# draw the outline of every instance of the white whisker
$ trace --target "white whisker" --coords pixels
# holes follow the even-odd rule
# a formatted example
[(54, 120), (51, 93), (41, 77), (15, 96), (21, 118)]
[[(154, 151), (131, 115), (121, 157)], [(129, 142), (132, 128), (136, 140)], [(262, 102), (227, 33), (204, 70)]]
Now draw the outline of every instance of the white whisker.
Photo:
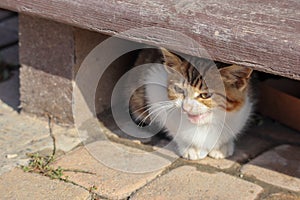
[(155, 115), (149, 124), (150, 126), (154, 120), (155, 122), (155, 119), (162, 113), (160, 112), (166, 111), (166, 112), (170, 109), (174, 108), (174, 106), (173, 105), (170, 105), (162, 107), (160, 111)]
[(144, 122), (145, 124), (146, 120), (152, 116), (154, 117), (151, 120), (149, 125), (153, 123), (157, 117), (162, 113), (160, 112), (166, 111), (174, 106), (174, 101), (160, 101), (162, 102), (158, 102), (148, 105), (149, 108), (147, 109), (139, 115), (136, 119), (140, 119), (145, 113), (150, 112), (139, 122), (138, 126), (141, 126)]
[(222, 127), (227, 129), (226, 133), (227, 131), (231, 136), (235, 137), (234, 131), (232, 129), (225, 121), (224, 124), (225, 125)]
[(162, 108), (161, 107), (165, 105), (163, 104), (167, 105), (171, 103), (170, 101), (165, 101), (163, 102), (159, 102), (151, 104), (147, 106), (148, 108), (144, 111), (137, 117), (136, 116), (137, 121), (139, 119), (146, 113), (152, 109)]
[(149, 104), (138, 109), (132, 112), (133, 113), (135, 113), (143, 109), (148, 108), (152, 106), (154, 107), (155, 106), (160, 106), (162, 104), (166, 103), (170, 103), (170, 101), (160, 101), (162, 102), (158, 102), (151, 104)]
[(159, 107), (158, 107), (151, 111), (142, 121), (143, 122), (145, 122), (145, 120), (155, 113), (158, 112), (159, 114), (162, 110), (163, 112), (163, 107), (161, 106)]

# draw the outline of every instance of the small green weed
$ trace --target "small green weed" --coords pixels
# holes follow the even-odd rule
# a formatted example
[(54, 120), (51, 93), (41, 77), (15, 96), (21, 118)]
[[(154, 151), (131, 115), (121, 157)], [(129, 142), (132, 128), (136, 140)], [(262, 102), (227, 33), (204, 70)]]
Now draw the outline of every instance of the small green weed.
[(52, 155), (48, 156), (44, 156), (39, 154), (40, 153), (27, 154), (30, 159), (30, 160), (27, 166), (21, 166), (24, 172), (35, 173), (48, 177), (52, 179), (56, 179), (62, 181), (78, 186), (88, 191), (90, 194), (92, 200), (100, 199), (100, 197), (104, 199), (96, 193), (97, 187), (94, 185), (88, 188), (70, 180), (68, 180), (68, 176), (64, 175), (64, 171), (65, 172), (86, 173), (95, 175), (95, 173), (83, 170), (75, 169), (65, 169), (60, 167), (54, 167), (50, 165), (55, 161), (56, 148), (56, 144), (55, 138), (52, 131), (52, 124), (51, 119), (53, 119), (49, 116), (48, 115), (49, 120), (48, 122), (50, 135), (52, 139), (53, 143), (53, 146)]
[(51, 156), (42, 156), (37, 153), (32, 154), (28, 155), (30, 158), (29, 164), (26, 166), (22, 166), (22, 169), (26, 172), (36, 173), (41, 174), (48, 177), (52, 179), (61, 179), (63, 176), (64, 169), (63, 169), (60, 167), (55, 168), (49, 165), (50, 163), (54, 161), (54, 158)]

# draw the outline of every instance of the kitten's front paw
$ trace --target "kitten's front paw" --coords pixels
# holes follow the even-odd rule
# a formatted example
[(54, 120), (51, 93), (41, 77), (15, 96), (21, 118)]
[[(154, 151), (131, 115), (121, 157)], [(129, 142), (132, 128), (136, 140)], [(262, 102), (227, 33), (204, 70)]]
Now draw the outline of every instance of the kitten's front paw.
[(209, 154), (210, 157), (217, 159), (223, 159), (228, 156), (227, 155), (227, 154), (219, 150), (212, 150)]
[(232, 142), (230, 142), (226, 144), (222, 146), (220, 147), (222, 148), (217, 149), (213, 149), (210, 153), (209, 151), (209, 156), (216, 159), (223, 159), (232, 155), (233, 155), (234, 149), (234, 143)]
[(206, 157), (208, 153), (207, 151), (195, 148), (189, 147), (191, 148), (188, 148), (185, 152), (181, 154), (183, 158), (191, 160), (197, 160), (202, 159)]

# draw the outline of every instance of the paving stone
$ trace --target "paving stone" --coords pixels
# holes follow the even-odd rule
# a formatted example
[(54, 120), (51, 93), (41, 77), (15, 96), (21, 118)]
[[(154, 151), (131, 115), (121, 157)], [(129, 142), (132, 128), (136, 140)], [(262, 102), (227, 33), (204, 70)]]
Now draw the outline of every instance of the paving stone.
[(149, 184), (136, 193), (132, 198), (133, 200), (146, 199), (168, 200), (197, 199), (228, 199), (226, 200), (235, 199), (245, 199), (249, 200), (257, 198), (258, 196), (263, 190), (260, 186), (254, 184), (237, 178), (227, 174), (220, 172), (212, 173), (212, 174), (204, 172), (197, 171), (196, 168), (188, 166), (184, 166), (171, 171), (165, 175), (160, 177)]
[(247, 164), (242, 167), (241, 171), (243, 174), (253, 176), (260, 180), (276, 186), (280, 187), (299, 192), (300, 190), (300, 147), (288, 145), (281, 145), (269, 151), (264, 153)]
[[(28, 116), (24, 114), (19, 114), (10, 107), (3, 103), (0, 99), (0, 174), (8, 171), (14, 167), (18, 165), (24, 165), (28, 160), (26, 154), (53, 148), (53, 143), (52, 139), (49, 134), (48, 122), (43, 120)], [(55, 135), (56, 141), (57, 150), (60, 150), (64, 152), (68, 152), (69, 151), (82, 142), (79, 138), (77, 134), (77, 129), (70, 127), (64, 127), (53, 124), (53, 134)], [(12, 157), (8, 155), (15, 155)]]
[[(109, 144), (109, 142), (103, 141), (99, 141), (87, 146), (84, 148), (80, 148), (70, 153), (55, 163), (55, 166), (61, 166), (62, 168), (86, 170), (95, 173), (95, 175), (83, 173), (65, 172), (69, 179), (86, 187), (96, 186), (98, 189), (95, 191), (100, 195), (112, 199), (118, 199), (125, 198), (138, 189), (142, 187), (155, 178), (161, 173), (163, 169), (152, 172), (144, 173), (128, 173), (126, 167), (131, 166), (131, 167), (153, 165), (153, 162), (163, 162), (170, 163), (159, 157), (147, 160), (143, 160), (139, 162), (130, 156), (122, 155), (124, 153), (113, 152), (109, 145), (115, 145), (117, 149), (123, 148), (127, 151), (135, 153), (145, 153), (143, 151), (118, 144)], [(102, 158), (97, 157), (97, 155), (103, 155), (108, 154), (108, 159), (112, 162), (108, 165), (108, 160), (102, 157)], [(124, 166), (124, 171), (116, 170), (116, 168), (119, 168)]]
[(208, 157), (207, 157), (203, 159), (198, 161), (192, 161), (200, 164), (208, 165), (219, 169), (227, 169), (232, 167), (236, 165), (238, 165), (238, 163), (234, 161), (227, 159), (215, 159)]
[(227, 169), (249, 160), (259, 154), (263, 152), (276, 144), (272, 143), (274, 142), (264, 140), (264, 139), (256, 137), (251, 134), (251, 132), (249, 132), (237, 140), (235, 149), (234, 154), (234, 155), (225, 159), (215, 159), (208, 157), (202, 160), (196, 161), (197, 163), (207, 165), (218, 168), (219, 169)]
[(255, 136), (255, 134), (252, 129), (250, 129), (243, 135), (239, 138), (237, 139), (236, 144), (234, 155), (227, 159), (241, 163), (242, 163), (246, 162), (252, 159), (258, 155), (271, 148), (275, 146), (276, 144), (275, 142), (259, 137)]
[(266, 200), (298, 200), (300, 199), (300, 195), (293, 194), (281, 193), (274, 193), (276, 194), (272, 194), (268, 196), (265, 198), (263, 199)]
[(1, 199), (27, 200), (38, 199), (56, 200), (58, 199), (63, 200), (76, 199), (80, 200), (89, 198), (89, 192), (77, 186), (71, 184), (56, 180), (52, 180), (46, 177), (37, 174), (27, 173), (24, 172), (20, 169), (15, 169), (11, 171), (0, 176), (0, 193)]

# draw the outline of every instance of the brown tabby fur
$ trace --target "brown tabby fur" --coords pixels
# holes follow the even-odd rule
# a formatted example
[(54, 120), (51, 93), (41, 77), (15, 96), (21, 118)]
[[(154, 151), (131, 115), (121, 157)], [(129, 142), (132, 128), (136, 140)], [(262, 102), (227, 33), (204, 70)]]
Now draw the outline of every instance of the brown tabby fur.
[[(167, 71), (172, 69), (184, 76), (193, 91), (193, 98), (209, 107), (214, 107), (219, 106), (228, 112), (238, 111), (244, 103), (245, 97), (248, 91), (248, 82), (253, 69), (233, 65), (219, 69), (224, 85), (226, 94), (217, 94), (221, 99), (225, 100), (225, 105), (220, 104), (219, 102), (215, 102), (212, 98), (203, 98), (203, 94), (209, 94), (208, 89), (202, 76), (195, 67), (185, 60), (161, 47), (161, 51), (154, 49), (145, 50), (141, 52), (136, 62), (135, 66), (148, 63), (163, 63)], [(130, 100), (130, 109), (134, 118), (144, 119), (149, 114), (146, 110), (147, 100), (145, 94), (145, 87), (140, 87), (135, 91)], [(169, 80), (168, 95), (170, 100), (181, 98), (182, 94), (174, 89), (174, 85), (176, 85), (176, 80), (172, 80), (172, 75), (170, 75)], [(211, 64), (204, 59), (201, 61), (204, 67), (209, 68)], [(178, 85), (176, 86), (184, 88), (189, 87), (186, 85)], [(149, 122), (148, 118), (145, 122)]]

